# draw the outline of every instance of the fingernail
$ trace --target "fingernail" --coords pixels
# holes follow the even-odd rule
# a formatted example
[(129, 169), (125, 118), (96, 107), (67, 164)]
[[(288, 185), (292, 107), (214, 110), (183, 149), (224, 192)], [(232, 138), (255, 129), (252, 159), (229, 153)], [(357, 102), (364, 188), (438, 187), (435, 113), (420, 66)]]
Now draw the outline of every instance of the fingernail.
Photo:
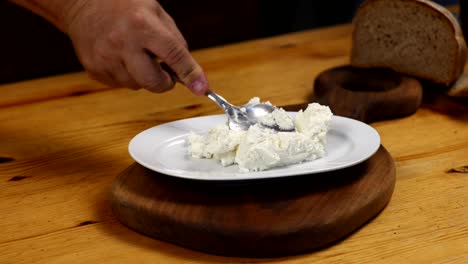
[(207, 89), (208, 85), (208, 84), (205, 78), (201, 77), (198, 78), (189, 85), (190, 90), (192, 90), (195, 94), (199, 95), (203, 95)]

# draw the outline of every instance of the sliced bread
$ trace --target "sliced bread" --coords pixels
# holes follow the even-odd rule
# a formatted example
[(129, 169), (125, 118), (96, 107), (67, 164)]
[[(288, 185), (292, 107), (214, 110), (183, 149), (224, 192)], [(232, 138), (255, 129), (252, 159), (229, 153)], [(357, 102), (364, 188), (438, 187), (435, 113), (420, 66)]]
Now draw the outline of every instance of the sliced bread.
[(462, 73), (466, 58), (466, 46), (460, 26), (454, 16), (445, 8), (433, 2), (426, 0), (367, 0), (361, 5), (356, 14), (353, 21), (354, 28), (352, 44), (351, 64), (356, 67), (387, 67), (399, 72), (438, 83), (449, 85), (453, 83)]

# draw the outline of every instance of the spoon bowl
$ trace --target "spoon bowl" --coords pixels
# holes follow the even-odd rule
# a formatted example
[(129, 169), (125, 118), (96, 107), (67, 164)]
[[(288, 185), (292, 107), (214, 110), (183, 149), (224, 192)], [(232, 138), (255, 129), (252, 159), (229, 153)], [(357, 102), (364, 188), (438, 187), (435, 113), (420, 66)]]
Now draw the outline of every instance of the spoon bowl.
[(223, 109), (227, 115), (228, 119), (228, 124), (231, 130), (247, 130), (251, 126), (259, 123), (263, 126), (279, 131), (288, 132), (294, 131), (294, 129), (283, 129), (276, 125), (266, 125), (259, 122), (261, 118), (275, 111), (276, 107), (270, 104), (261, 103), (255, 104), (249, 103), (245, 105), (239, 107), (231, 104), (225, 99), (216, 93), (210, 90), (209, 89), (206, 95)]
[[(260, 118), (265, 116), (273, 112), (277, 108), (270, 104), (259, 103), (257, 104), (247, 104), (241, 107), (233, 105), (221, 96), (209, 89), (205, 95), (212, 100), (222, 108), (226, 114), (228, 118), (228, 124), (230, 129), (235, 130), (248, 130), (250, 126), (254, 125), (258, 123)], [(178, 77), (166, 63), (161, 63), (161, 67), (167, 71), (175, 81), (182, 83)], [(270, 128), (279, 131), (291, 132), (296, 130), (294, 129), (286, 129), (282, 128), (276, 124), (270, 125), (261, 124), (262, 126)]]

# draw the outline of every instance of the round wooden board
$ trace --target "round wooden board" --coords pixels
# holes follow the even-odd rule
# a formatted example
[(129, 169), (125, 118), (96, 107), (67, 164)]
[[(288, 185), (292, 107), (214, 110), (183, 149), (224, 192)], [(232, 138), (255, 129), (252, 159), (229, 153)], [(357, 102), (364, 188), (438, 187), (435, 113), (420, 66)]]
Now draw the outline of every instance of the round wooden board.
[(264, 180), (217, 182), (187, 180), (160, 174), (145, 168), (135, 163), (125, 170), (115, 179), (112, 189), (112, 206), (117, 217), (122, 223), (139, 232), (152, 237), (189, 248), (218, 255), (246, 257), (275, 257), (303, 253), (326, 246), (343, 238), (373, 218), (386, 206), (393, 192), (395, 181), (395, 165), (389, 154), (382, 145), (379, 150), (367, 161), (346, 169), (325, 173)]
[(314, 91), (312, 101), (329, 106), (335, 115), (348, 117), (368, 123), (370, 122), (404, 117), (415, 113), (421, 104), (423, 95), (423, 91), (421, 83), (416, 79), (393, 71), (388, 69), (376, 68), (363, 69), (346, 65), (328, 69), (318, 75), (314, 82)]

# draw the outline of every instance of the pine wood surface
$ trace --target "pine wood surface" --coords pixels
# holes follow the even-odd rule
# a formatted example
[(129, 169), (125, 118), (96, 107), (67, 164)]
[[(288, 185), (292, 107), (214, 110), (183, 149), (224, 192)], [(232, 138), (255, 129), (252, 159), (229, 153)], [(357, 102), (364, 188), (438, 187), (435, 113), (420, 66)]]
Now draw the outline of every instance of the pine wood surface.
[[(382, 137), (382, 143), (396, 161), (396, 186), (389, 204), (373, 221), (338, 244), (313, 253), (290, 257), (266, 259), (255, 259), (220, 257), (190, 250), (143, 236), (120, 224), (111, 212), (109, 198), (111, 184), (115, 177), (133, 162), (127, 151), (128, 141), (140, 131), (169, 121), (196, 116), (222, 113), (208, 98), (193, 96), (181, 86), (166, 94), (151, 94), (145, 91), (133, 91), (125, 89), (109, 89), (88, 79), (84, 73), (79, 73), (0, 86), (0, 258), (0, 263), (296, 263), (467, 263), (468, 256), (468, 174), (457, 171), (468, 165), (468, 113), (466, 101), (457, 101), (436, 95), (428, 97), (416, 113), (408, 117), (372, 123)], [(296, 109), (310, 101), (314, 78), (325, 69), (348, 63), (351, 39), (351, 26), (345, 25), (202, 50), (193, 53), (206, 70), (213, 89), (235, 104), (242, 104), (254, 95), (290, 109)]]

